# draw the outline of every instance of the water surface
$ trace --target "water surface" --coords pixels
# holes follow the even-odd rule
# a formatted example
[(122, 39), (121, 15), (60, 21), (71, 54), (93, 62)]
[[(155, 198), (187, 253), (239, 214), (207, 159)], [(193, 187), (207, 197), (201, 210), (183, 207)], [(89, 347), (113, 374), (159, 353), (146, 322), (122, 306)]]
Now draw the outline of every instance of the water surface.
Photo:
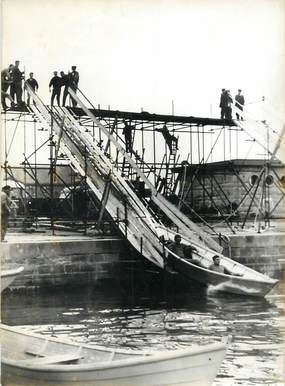
[(159, 291), (152, 293), (147, 290), (140, 294), (122, 291), (114, 285), (99, 289), (93, 288), (70, 289), (65, 291), (46, 291), (4, 292), (2, 299), (2, 323), (25, 326), (25, 328), (46, 334), (61, 337), (68, 337), (78, 342), (82, 342), (134, 349), (145, 349), (158, 350), (182, 348), (195, 344), (205, 344), (218, 341), (224, 336), (232, 335), (233, 340), (215, 382), (215, 386), (285, 385), (281, 369), (284, 368), (284, 338), (285, 334), (284, 299), (279, 296), (269, 299), (250, 298), (227, 295), (208, 294), (199, 287), (178, 293), (171, 291)]

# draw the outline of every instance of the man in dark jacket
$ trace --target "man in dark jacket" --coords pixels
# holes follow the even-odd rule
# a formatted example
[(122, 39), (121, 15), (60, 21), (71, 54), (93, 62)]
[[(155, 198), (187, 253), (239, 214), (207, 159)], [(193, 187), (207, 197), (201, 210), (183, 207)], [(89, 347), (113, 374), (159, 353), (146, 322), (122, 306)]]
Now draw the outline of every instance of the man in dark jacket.
[(63, 95), (62, 106), (64, 107), (66, 103), (66, 99), (68, 95), (68, 88), (70, 85), (70, 77), (68, 73), (68, 75), (63, 72), (65, 71), (61, 71), (60, 73), (61, 77), (61, 87), (64, 87)]
[(122, 132), (125, 137), (126, 152), (131, 152), (132, 150), (132, 145), (133, 139), (132, 132), (134, 128), (135, 127), (131, 125), (131, 119), (128, 124), (124, 119), (124, 125), (123, 132)]
[(226, 89), (224, 88), (223, 87), (222, 92), (220, 98), (220, 103), (219, 107), (221, 108), (221, 119), (225, 119), (226, 111)]
[[(25, 86), (28, 85), (35, 93), (38, 90), (39, 86), (38, 87), (38, 82), (33, 77), (34, 74), (32, 72), (29, 74), (29, 78), (27, 80), (26, 79)], [(29, 107), (30, 103), (30, 96), (28, 93), (27, 98), (27, 104)], [(35, 101), (33, 101), (33, 104), (35, 104)]]
[[(78, 87), (79, 79), (79, 74), (77, 70), (76, 72), (76, 66), (73, 66), (71, 67), (72, 71), (69, 75), (70, 87), (74, 92), (75, 94), (76, 92)], [(75, 99), (71, 97), (71, 99), (73, 107), (76, 107), (77, 103)]]
[(178, 149), (178, 138), (171, 134), (170, 134), (165, 121), (165, 123), (162, 128), (163, 129), (155, 129), (155, 131), (161, 132), (168, 146), (170, 153), (171, 154), (175, 154)]
[(19, 108), (22, 104), (22, 92), (23, 94), (22, 85), (22, 81), (24, 77), (24, 72), (20, 72), (19, 66), (20, 62), (19, 61), (15, 61), (15, 65), (12, 70), (11, 73), (12, 81), (10, 89), (10, 94), (13, 101), (13, 105), (14, 105), (15, 97), (16, 95), (16, 101)]
[[(240, 89), (239, 88), (238, 93), (235, 97), (235, 102), (236, 100), (235, 106), (238, 109), (242, 111), (243, 111), (243, 107), (245, 103), (245, 99), (243, 95), (241, 93), (242, 90)], [(243, 120), (243, 116), (241, 114), (241, 116), (237, 113), (236, 112), (236, 117), (238, 121), (241, 117), (241, 120)]]
[(230, 93), (230, 90), (226, 90), (225, 95), (225, 103), (226, 101), (225, 110), (225, 118), (231, 120), (232, 118), (232, 105), (233, 101), (232, 97)]
[(12, 105), (13, 101), (10, 95), (9, 93), (8, 95), (8, 90), (12, 83), (12, 77), (11, 73), (14, 66), (14, 65), (11, 64), (8, 68), (2, 70), (1, 73), (1, 101), (2, 107), (5, 111), (8, 107), (6, 103), (6, 98), (10, 100), (10, 101)]
[(57, 71), (54, 71), (54, 75), (52, 79), (50, 80), (49, 85), (49, 91), (51, 91), (51, 87), (53, 88), (52, 92), (51, 101), (51, 106), (53, 106), (54, 99), (56, 96), (58, 106), (60, 106), (60, 94), (61, 90), (62, 80), (57, 74)]

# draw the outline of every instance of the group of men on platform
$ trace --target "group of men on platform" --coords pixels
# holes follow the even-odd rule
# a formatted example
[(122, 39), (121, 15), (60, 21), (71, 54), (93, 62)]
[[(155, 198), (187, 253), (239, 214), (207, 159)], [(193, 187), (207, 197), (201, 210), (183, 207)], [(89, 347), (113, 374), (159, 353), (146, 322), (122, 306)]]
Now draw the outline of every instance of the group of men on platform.
[[(232, 119), (232, 107), (233, 99), (230, 93), (230, 92), (231, 91), (224, 88), (223, 87), (220, 99), (220, 103), (219, 107), (221, 108), (221, 119)], [(243, 95), (241, 94), (242, 90), (240, 89), (239, 89), (237, 94), (235, 97), (235, 107), (241, 112), (243, 111), (243, 107), (245, 103), (245, 99)], [(237, 120), (241, 119), (242, 121), (243, 119), (242, 113), (237, 112), (236, 115)]]
[[(49, 90), (53, 89), (52, 90), (51, 101), (51, 106), (53, 106), (55, 97), (57, 102), (58, 106), (60, 106), (60, 100), (61, 88), (64, 88), (62, 102), (62, 106), (65, 106), (66, 102), (66, 99), (68, 95), (68, 90), (69, 86), (75, 94), (78, 87), (79, 79), (79, 74), (76, 70), (76, 66), (72, 66), (71, 69), (72, 71), (66, 74), (62, 70), (60, 73), (60, 77), (58, 76), (58, 72), (54, 71), (53, 76), (49, 83)], [(76, 107), (77, 103), (75, 99), (71, 96), (72, 107)]]
[[(9, 67), (1, 71), (1, 103), (3, 109), (7, 109), (6, 99), (9, 99), (12, 107), (16, 105), (21, 106), (22, 104), (22, 95), (23, 91), (22, 86), (22, 81), (24, 78), (24, 72), (20, 71), (19, 66), (20, 62), (15, 60), (15, 64), (10, 64)], [(10, 92), (8, 93), (9, 88), (10, 88)]]
[[(25, 76), (23, 71), (19, 69), (20, 61), (16, 60), (14, 64), (10, 64), (8, 68), (3, 69), (1, 72), (1, 103), (4, 110), (8, 108), (6, 101), (7, 99), (11, 102), (11, 107), (23, 107), (25, 104), (23, 100), (23, 80), (25, 89), (28, 85), (34, 92), (37, 92), (39, 85), (37, 81), (34, 77), (34, 73), (30, 71), (29, 77), (25, 82), (24, 80)], [(65, 106), (69, 87), (76, 93), (79, 81), (79, 74), (76, 70), (76, 66), (72, 66), (71, 71), (66, 74), (62, 70), (60, 73), (61, 76), (59, 78), (57, 71), (54, 71), (54, 75), (49, 83), (49, 91), (52, 90), (51, 101), (52, 107), (56, 96), (58, 107), (60, 104), (61, 87), (64, 89), (63, 93), (62, 106)], [(77, 104), (75, 99), (71, 97), (71, 103), (74, 108)], [(30, 96), (28, 92), (27, 101), (27, 105), (30, 105)]]

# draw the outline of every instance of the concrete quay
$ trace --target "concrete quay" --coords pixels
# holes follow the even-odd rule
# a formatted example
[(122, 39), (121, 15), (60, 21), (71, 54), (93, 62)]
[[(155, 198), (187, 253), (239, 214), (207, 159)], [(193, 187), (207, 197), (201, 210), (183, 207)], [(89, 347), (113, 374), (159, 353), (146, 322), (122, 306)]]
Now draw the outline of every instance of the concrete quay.
[[(53, 236), (49, 230), (42, 233), (7, 233), (7, 242), (0, 244), (1, 262), (2, 266), (13, 264), (23, 265), (26, 269), (12, 284), (9, 288), (27, 288), (46, 287), (51, 288), (67, 286), (79, 286), (99, 283), (100, 280), (113, 279), (118, 273), (118, 267), (131, 262), (137, 264), (140, 260), (134, 257), (122, 239), (118, 236), (86, 236), (73, 233), (61, 232)], [(224, 250), (225, 255), (247, 266), (265, 274), (282, 282), (285, 277), (285, 233), (280, 230), (268, 230), (262, 233), (257, 233), (250, 229), (227, 235), (229, 244)]]
[(7, 242), (0, 244), (1, 261), (2, 267), (12, 264), (17, 264), (25, 266), (24, 272), (13, 282), (10, 288), (29, 287), (53, 287), (70, 285), (75, 286), (90, 283), (95, 283), (102, 279), (108, 279), (113, 276), (112, 269), (113, 265), (119, 261), (120, 257), (125, 252), (125, 245), (119, 237), (109, 236), (101, 236), (91, 237), (67, 233), (58, 235), (51, 235), (51, 232), (26, 234), (24, 233), (8, 233), (6, 237)]
[[(229, 244), (223, 243), (224, 251), (223, 251), (225, 255), (240, 263), (269, 276), (280, 280), (284, 277), (285, 269), (285, 236), (284, 225), (282, 221), (274, 221), (270, 227), (266, 229), (263, 229), (258, 233), (255, 228), (248, 226), (243, 229), (236, 227), (235, 230), (235, 234), (231, 233), (223, 227), (215, 226), (216, 231), (226, 235)], [(218, 241), (217, 236), (214, 240)]]

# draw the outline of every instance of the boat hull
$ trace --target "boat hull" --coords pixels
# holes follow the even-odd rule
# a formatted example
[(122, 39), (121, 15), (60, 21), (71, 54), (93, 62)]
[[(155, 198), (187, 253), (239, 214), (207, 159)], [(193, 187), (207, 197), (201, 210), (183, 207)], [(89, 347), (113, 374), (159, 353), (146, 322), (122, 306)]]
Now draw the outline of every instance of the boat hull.
[[(34, 334), (21, 334), (18, 327), (13, 334), (14, 327), (1, 328), (2, 358), (2, 381), (4, 386), (38, 386), (42, 385), (81, 386), (112, 386), (116, 385), (125, 386), (158, 386), (167, 385), (171, 386), (180, 385), (204, 386), (211, 385), (215, 378), (226, 352), (227, 342), (216, 343), (204, 346), (152, 354), (146, 354), (137, 351), (133, 353), (122, 350), (118, 351), (119, 360), (112, 358), (103, 362), (98, 359), (98, 350), (93, 354), (90, 344), (81, 346), (72, 344), (67, 345), (61, 343), (55, 338), (50, 338), (48, 345), (59, 352), (76, 350), (80, 347), (82, 356), (78, 364), (36, 364), (32, 361), (29, 365), (29, 359), (23, 356), (24, 348), (39, 345), (41, 341), (46, 342), (44, 337), (38, 337)], [(90, 355), (94, 355), (94, 361), (84, 362)], [(17, 351), (11, 354), (11, 341), (15, 342), (12, 349)]]
[(6, 269), (2, 269), (1, 272), (1, 292), (11, 284), (19, 274), (23, 271), (24, 267), (18, 267), (16, 268)]
[(204, 269), (191, 263), (184, 259), (173, 256), (170, 257), (171, 267), (188, 278), (199, 282), (205, 285), (210, 289), (214, 291), (224, 292), (242, 295), (264, 297), (278, 282), (278, 280), (273, 280), (263, 281), (253, 280), (237, 276), (222, 274), (206, 269)]

